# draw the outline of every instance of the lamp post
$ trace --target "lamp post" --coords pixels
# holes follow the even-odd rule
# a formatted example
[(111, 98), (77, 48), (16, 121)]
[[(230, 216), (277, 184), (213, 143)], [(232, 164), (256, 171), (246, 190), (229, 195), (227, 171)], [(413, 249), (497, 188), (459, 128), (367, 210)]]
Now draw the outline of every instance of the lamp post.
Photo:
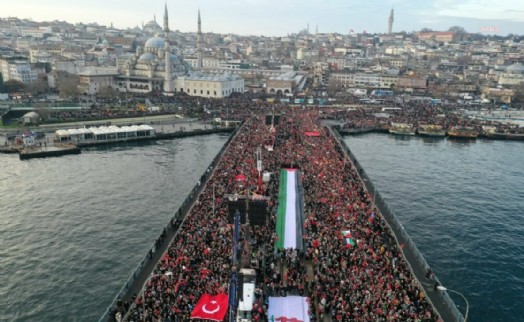
[(469, 310), (469, 303), (467, 299), (463, 294), (459, 292), (439, 285), (438, 287), (437, 285), (437, 289), (441, 291), (445, 291), (455, 293), (461, 296), (464, 300), (466, 304), (466, 310), (464, 318), (464, 322), (468, 322), (467, 321)]

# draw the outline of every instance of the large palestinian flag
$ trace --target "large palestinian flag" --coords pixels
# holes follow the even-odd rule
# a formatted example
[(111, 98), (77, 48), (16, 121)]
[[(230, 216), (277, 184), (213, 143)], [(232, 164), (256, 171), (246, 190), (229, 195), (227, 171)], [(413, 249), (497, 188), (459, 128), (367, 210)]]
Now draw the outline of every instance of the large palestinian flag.
[(303, 249), (303, 242), (302, 238), (303, 232), (304, 215), (303, 206), (303, 191), (300, 179), (300, 171), (297, 169), (280, 169), (279, 204), (277, 214), (276, 232), (278, 236), (278, 240), (276, 241), (275, 248), (280, 249), (294, 248)]

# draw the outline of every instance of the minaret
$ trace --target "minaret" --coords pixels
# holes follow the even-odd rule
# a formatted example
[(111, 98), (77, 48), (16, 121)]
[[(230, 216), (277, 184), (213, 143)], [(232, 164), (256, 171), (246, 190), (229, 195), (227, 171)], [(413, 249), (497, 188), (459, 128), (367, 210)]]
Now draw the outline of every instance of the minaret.
[(173, 81), (171, 73), (171, 53), (169, 44), (168, 40), (169, 26), (168, 17), (167, 2), (165, 3), (164, 20), (164, 36), (165, 40), (164, 45), (164, 58), (165, 64), (164, 87), (164, 92), (173, 92)]
[(169, 30), (168, 15), (167, 2), (165, 3), (164, 20), (164, 37), (167, 41)]
[(197, 41), (197, 69), (201, 69), (203, 65), (202, 62), (202, 44), (203, 40), (202, 38), (201, 21), (200, 10), (198, 10), (198, 22)]
[(167, 92), (173, 92), (173, 81), (171, 73), (171, 61), (170, 63), (171, 56), (171, 52), (170, 50), (168, 41), (166, 39), (164, 47), (165, 72), (164, 81), (164, 91)]
[(392, 7), (388, 21), (388, 34), (391, 34), (392, 33), (392, 29), (394, 20), (394, 11)]

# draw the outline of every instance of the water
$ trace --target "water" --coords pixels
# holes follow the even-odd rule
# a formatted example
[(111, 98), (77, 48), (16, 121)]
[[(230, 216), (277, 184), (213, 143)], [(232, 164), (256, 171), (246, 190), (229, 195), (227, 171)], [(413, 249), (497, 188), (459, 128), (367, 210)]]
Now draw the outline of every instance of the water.
[[(344, 138), (347, 143), (389, 206), (395, 213), (445, 287), (458, 291), (466, 296), (470, 305), (469, 321), (504, 322), (521, 321), (524, 314), (524, 169), (524, 144), (517, 142), (478, 140), (474, 141), (457, 141), (441, 139), (404, 138), (379, 133)], [(465, 312), (465, 304), (460, 297), (450, 293), (461, 311)]]
[(227, 139), (228, 135), (211, 135), (173, 140), (86, 149), (77, 156), (19, 161), (18, 155), (0, 155), (0, 321), (96, 321), (104, 312), (124, 283), (149, 249)]
[[(226, 140), (228, 135), (213, 135), (149, 143), (88, 149), (78, 156), (19, 161), (17, 155), (0, 155), (0, 321), (95, 321), (103, 314), (115, 295), (157, 238), (164, 226), (172, 216)], [(464, 293), (470, 302), (470, 321), (521, 321), (524, 311), (524, 226), (522, 219), (524, 206), (523, 146), (521, 142), (488, 141), (464, 142), (444, 140), (427, 140), (415, 137), (404, 140), (388, 135), (371, 134), (347, 138), (348, 144), (445, 286)], [(454, 298), (463, 310), (463, 302)]]

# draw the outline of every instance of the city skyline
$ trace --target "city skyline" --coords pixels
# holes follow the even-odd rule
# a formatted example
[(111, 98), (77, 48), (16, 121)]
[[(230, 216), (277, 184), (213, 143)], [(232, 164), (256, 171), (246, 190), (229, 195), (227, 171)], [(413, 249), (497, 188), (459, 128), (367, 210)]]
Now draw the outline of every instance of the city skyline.
[(156, 21), (161, 25), (164, 6), (166, 2), (170, 15), (170, 29), (186, 32), (197, 32), (197, 11), (202, 10), (202, 32), (247, 35), (283, 36), (303, 30), (309, 25), (311, 34), (317, 30), (321, 33), (335, 32), (345, 34), (351, 31), (355, 32), (386, 33), (388, 29), (388, 20), (391, 9), (395, 12), (393, 32), (408, 31), (417, 31), (423, 28), (445, 31), (452, 26), (462, 26), (469, 32), (505, 35), (509, 33), (517, 34), (524, 29), (524, 3), (515, 3), (509, 0), (494, 1), (480, 0), (440, 0), (434, 1), (392, 0), (366, 3), (354, 0), (301, 0), (276, 1), (272, 0), (235, 0), (224, 3), (208, 0), (198, 0), (190, 3), (170, 0), (165, 2), (160, 0), (149, 2), (135, 0), (103, 2), (99, 0), (93, 0), (89, 2), (79, 1), (54, 0), (50, 3), (34, 0), (27, 0), (23, 2), (14, 2), (3, 8), (2, 13), (3, 18), (10, 17), (29, 18), (35, 21), (66, 21), (72, 23), (95, 23), (108, 26), (113, 23), (114, 27), (120, 29), (132, 28), (151, 21), (156, 14)]

